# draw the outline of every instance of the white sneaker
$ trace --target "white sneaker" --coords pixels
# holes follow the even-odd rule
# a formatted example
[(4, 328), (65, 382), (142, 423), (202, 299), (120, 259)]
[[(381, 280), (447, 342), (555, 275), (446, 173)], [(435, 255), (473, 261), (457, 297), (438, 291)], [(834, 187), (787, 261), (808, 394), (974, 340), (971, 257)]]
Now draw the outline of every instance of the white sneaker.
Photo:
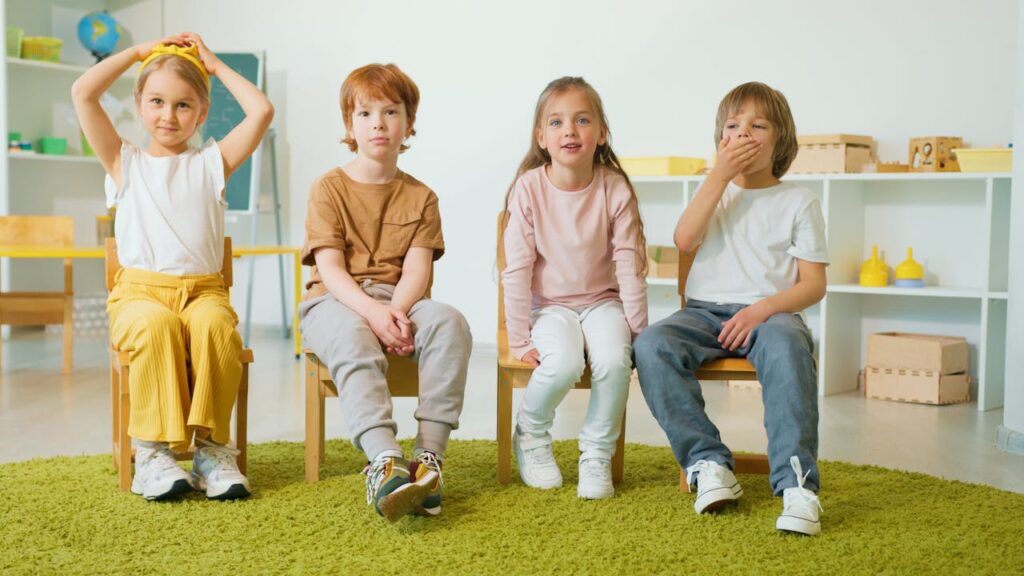
[(148, 500), (162, 500), (174, 497), (191, 491), (192, 487), (188, 474), (178, 464), (166, 443), (146, 442), (137, 445), (135, 451), (135, 473), (130, 490), (135, 494), (141, 495)]
[(578, 497), (586, 499), (602, 499), (612, 497), (614, 493), (614, 488), (611, 477), (611, 465), (609, 460), (601, 458), (581, 458), (579, 465)]
[(783, 496), (784, 508), (776, 523), (776, 528), (781, 531), (804, 534), (810, 536), (819, 534), (821, 530), (819, 518), (819, 512), (823, 511), (818, 498), (814, 492), (803, 487), (809, 471), (803, 474), (799, 460), (796, 456), (792, 456), (790, 462), (797, 476), (798, 486), (784, 489)]
[(242, 498), (249, 496), (250, 492), (248, 480), (237, 468), (236, 457), (240, 451), (231, 448), (203, 440), (198, 440), (193, 461), (192, 476), (193, 482), (197, 490), (205, 491), (208, 499), (223, 500)]
[(516, 432), (513, 436), (513, 445), (521, 478), (526, 485), (534, 488), (545, 489), (557, 488), (562, 486), (562, 476), (559, 468), (553, 456), (550, 439), (536, 437), (520, 433), (517, 426)]
[(688, 486), (694, 484), (693, 477), (696, 473), (697, 496), (694, 503), (694, 509), (698, 514), (717, 510), (737, 500), (742, 495), (743, 491), (732, 470), (716, 462), (705, 460), (700, 460), (686, 469)]

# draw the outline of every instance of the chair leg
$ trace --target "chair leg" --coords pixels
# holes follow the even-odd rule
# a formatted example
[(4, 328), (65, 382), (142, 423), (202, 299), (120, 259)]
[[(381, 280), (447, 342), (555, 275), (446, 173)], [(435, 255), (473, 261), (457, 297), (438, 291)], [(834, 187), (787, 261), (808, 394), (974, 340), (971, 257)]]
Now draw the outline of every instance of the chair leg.
[(511, 455), (512, 425), (512, 378), (504, 368), (498, 367), (497, 372), (497, 428), (498, 464), (497, 479), (500, 484), (507, 485), (510, 481)]
[(110, 386), (112, 419), (111, 423), (112, 439), (112, 464), (114, 469), (118, 470), (119, 413), (119, 397), (118, 393), (119, 389), (119, 374), (116, 359), (116, 353), (110, 351)]
[(241, 379), (236, 402), (236, 427), (235, 432), (236, 448), (239, 452), (237, 463), (239, 470), (243, 475), (247, 474), (247, 410), (248, 388), (248, 363), (242, 363), (242, 370)]
[(132, 449), (131, 442), (128, 432), (130, 413), (129, 378), (129, 367), (125, 365), (119, 367), (120, 375), (118, 379), (119, 384), (118, 389), (119, 412), (118, 433), (118, 466), (120, 489), (127, 492), (130, 488), (132, 475)]
[(619, 437), (616, 443), (616, 449), (611, 462), (613, 484), (618, 484), (622, 483), (624, 475), (624, 457), (626, 426), (626, 417), (625, 410), (622, 419), (621, 429)]
[(315, 362), (307, 356), (306, 364), (305, 393), (306, 412), (305, 417), (305, 478), (308, 483), (319, 482), (319, 471), (322, 460), (323, 426), (323, 400), (321, 395), (318, 370)]
[(73, 322), (72, 311), (73, 307), (71, 298), (65, 298), (64, 312), (63, 335), (63, 363), (62, 370), (63, 374), (67, 374), (71, 373), (73, 366)]

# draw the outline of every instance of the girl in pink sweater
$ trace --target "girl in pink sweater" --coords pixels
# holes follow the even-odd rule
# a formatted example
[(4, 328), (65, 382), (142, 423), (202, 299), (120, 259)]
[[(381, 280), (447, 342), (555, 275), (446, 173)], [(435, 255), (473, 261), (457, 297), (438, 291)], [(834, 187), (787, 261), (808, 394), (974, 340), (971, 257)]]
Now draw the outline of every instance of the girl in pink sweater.
[(507, 265), (502, 276), (510, 351), (535, 368), (519, 409), (513, 442), (521, 478), (529, 486), (543, 489), (561, 487), (563, 478), (551, 451), (551, 428), (556, 407), (582, 375), (586, 360), (591, 366), (592, 388), (588, 410), (578, 439), (580, 448), (578, 497), (590, 499), (608, 498), (614, 494), (609, 467), (621, 427), (632, 369), (631, 342), (647, 325), (646, 248), (635, 192), (611, 148), (608, 124), (599, 95), (582, 77), (563, 77), (548, 84), (537, 102), (531, 146), (506, 197), (505, 253)]

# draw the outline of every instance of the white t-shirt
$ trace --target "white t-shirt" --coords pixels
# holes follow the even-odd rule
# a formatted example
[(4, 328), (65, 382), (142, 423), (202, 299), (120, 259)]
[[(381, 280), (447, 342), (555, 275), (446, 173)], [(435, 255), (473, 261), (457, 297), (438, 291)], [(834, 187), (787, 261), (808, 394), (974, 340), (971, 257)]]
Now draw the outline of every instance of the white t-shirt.
[(688, 278), (685, 292), (687, 298), (717, 303), (751, 304), (796, 285), (798, 277), (797, 259), (828, 264), (824, 219), (819, 200), (814, 193), (793, 183), (783, 182), (775, 186), (761, 189), (743, 189), (732, 183), (728, 185), (712, 217)]
[(122, 186), (118, 188), (109, 174), (105, 181), (107, 207), (116, 207), (115, 232), (121, 266), (174, 275), (212, 274), (222, 270), (225, 202), (223, 195), (225, 183), (222, 156), (216, 141), (209, 138), (200, 149), (192, 148), (176, 156), (154, 157), (127, 141), (122, 142), (121, 159)]

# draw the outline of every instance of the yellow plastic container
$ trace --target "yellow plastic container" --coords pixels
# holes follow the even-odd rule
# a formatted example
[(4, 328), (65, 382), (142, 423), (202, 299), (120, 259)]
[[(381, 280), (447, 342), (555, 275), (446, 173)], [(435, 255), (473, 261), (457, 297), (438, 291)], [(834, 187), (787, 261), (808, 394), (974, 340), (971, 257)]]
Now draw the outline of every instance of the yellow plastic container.
[(1010, 172), (1012, 168), (1012, 148), (955, 148), (951, 150), (958, 159), (961, 172)]
[(61, 51), (63, 41), (57, 38), (49, 37), (23, 37), (21, 47), (21, 58), (26, 59), (44, 61), (56, 63), (60, 61)]
[(621, 158), (620, 162), (624, 170), (631, 176), (662, 176), (685, 175), (696, 175), (701, 173), (706, 165), (705, 159), (688, 157), (643, 157)]
[(888, 285), (888, 268), (884, 261), (879, 258), (877, 245), (873, 246), (872, 257), (864, 262), (860, 270), (859, 282), (861, 286), (870, 287), (884, 287)]
[(896, 267), (894, 285), (898, 287), (924, 287), (924, 270), (922, 265), (914, 260), (912, 247), (908, 247), (907, 254), (907, 259)]

